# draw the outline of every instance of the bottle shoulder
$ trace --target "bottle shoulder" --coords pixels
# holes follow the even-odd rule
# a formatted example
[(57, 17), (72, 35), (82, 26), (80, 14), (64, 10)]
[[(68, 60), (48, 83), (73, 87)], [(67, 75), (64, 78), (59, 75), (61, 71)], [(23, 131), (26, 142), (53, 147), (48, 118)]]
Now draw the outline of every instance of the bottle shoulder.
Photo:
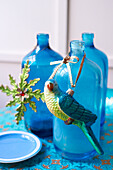
[(51, 63), (49, 62), (56, 61), (64, 59), (63, 58), (61, 55), (50, 48), (48, 47), (44, 49), (39, 49), (38, 46), (36, 48), (26, 55), (23, 59), (23, 63), (27, 61), (25, 60), (29, 60), (31, 65), (34, 64), (43, 65), (47, 65)]
[(92, 47), (89, 47), (85, 48), (86, 57), (91, 60), (97, 64), (98, 64), (98, 65), (101, 69), (104, 76), (105, 77), (109, 76), (108, 75), (108, 58), (107, 58), (106, 54), (94, 47), (90, 48)]
[[(80, 77), (86, 77), (86, 76), (90, 78), (88, 79), (94, 79), (92, 78), (96, 79), (100, 79), (98, 80), (100, 81), (102, 77), (102, 72), (100, 68), (97, 64), (90, 60), (86, 58), (85, 58), (82, 69), (81, 68), (81, 73)], [(72, 76), (77, 77), (78, 72), (79, 72), (82, 60), (79, 60), (79, 62), (74, 64), (75, 63), (69, 63), (71, 71)], [(69, 74), (69, 71), (66, 65), (67, 64), (63, 64), (57, 72), (56, 74), (58, 75), (56, 76), (61, 75), (63, 77), (67, 78)]]
[(59, 53), (50, 48), (48, 48), (44, 50), (48, 53), (49, 58), (52, 57), (50, 58), (54, 60), (52, 61), (60, 60), (64, 59), (63, 58)]
[(85, 64), (86, 64), (85, 69), (88, 71), (86, 72), (90, 72), (90, 75), (92, 73), (96, 75), (98, 75), (98, 77), (101, 77), (102, 72), (100, 66), (93, 61), (87, 58), (86, 57)]
[(107, 64), (108, 63), (108, 59), (106, 54), (100, 50), (95, 47), (86, 47), (85, 50), (86, 54), (89, 59), (94, 59), (92, 60), (99, 61), (99, 59), (102, 63), (102, 61), (106, 63)]

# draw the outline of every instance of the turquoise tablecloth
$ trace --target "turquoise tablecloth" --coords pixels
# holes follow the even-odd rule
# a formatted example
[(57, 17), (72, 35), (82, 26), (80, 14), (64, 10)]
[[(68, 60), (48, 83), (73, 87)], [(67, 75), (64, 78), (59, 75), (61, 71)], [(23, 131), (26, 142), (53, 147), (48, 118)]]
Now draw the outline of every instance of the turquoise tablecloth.
[[(37, 155), (30, 159), (19, 163), (9, 164), (0, 164), (0, 170), (8, 170), (12, 169), (21, 170), (45, 170), (49, 169), (54, 170), (63, 170), (61, 169), (68, 170), (113, 170), (113, 98), (111, 98), (111, 92), (113, 92), (109, 90), (110, 93), (108, 93), (107, 100), (106, 115), (106, 119), (105, 124), (101, 132), (101, 136), (100, 139), (102, 147), (104, 150), (105, 154), (101, 156), (97, 155), (92, 158), (91, 159), (79, 162), (70, 161), (63, 158), (58, 154), (56, 152), (51, 138), (45, 139), (41, 139), (43, 146), (41, 150)], [(21, 130), (26, 131), (25, 127), (24, 126), (24, 121), (23, 121), (18, 125), (16, 125), (15, 120), (14, 114), (16, 113), (15, 108), (17, 107), (13, 107), (9, 108), (10, 107), (6, 108), (0, 109), (0, 131), (15, 130)]]

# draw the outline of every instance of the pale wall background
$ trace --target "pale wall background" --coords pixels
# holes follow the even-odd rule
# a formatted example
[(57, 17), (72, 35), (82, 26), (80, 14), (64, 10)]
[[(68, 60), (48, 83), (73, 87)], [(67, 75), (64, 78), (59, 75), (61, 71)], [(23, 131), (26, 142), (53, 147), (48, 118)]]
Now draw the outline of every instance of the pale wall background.
[[(67, 52), (69, 45), (69, 41), (76, 39), (81, 39), (81, 33), (86, 31), (87, 32), (95, 32), (95, 45), (100, 49), (106, 53), (109, 59), (109, 70), (108, 87), (113, 88), (113, 43), (113, 0), (102, 0), (98, 1), (98, 0), (93, 1), (89, 0), (27, 0), (0, 0), (0, 84), (4, 84), (9, 85), (8, 76), (10, 74), (12, 74), (18, 82), (21, 69), (21, 62), (23, 57), (30, 51), (31, 51), (36, 44), (36, 34), (41, 32), (44, 33), (49, 33), (50, 37), (50, 46), (56, 51), (65, 56)], [(4, 107), (10, 98), (6, 96), (0, 92), (0, 107)]]
[[(0, 84), (4, 84), (9, 85), (8, 76), (10, 74), (14, 76), (18, 83), (19, 77), (19, 75), (21, 71), (21, 62), (23, 57), (29, 52), (33, 49), (36, 44), (36, 37), (37, 33), (48, 33), (50, 36), (50, 45), (54, 50), (58, 51), (62, 54), (66, 54), (67, 42), (67, 1), (63, 0), (4, 0), (0, 0)], [(11, 97), (8, 97), (0, 91), (0, 107), (4, 107), (10, 98)]]
[(81, 33), (84, 32), (91, 32), (95, 33), (94, 43), (96, 47), (104, 52), (105, 52), (108, 57), (109, 61), (109, 65), (108, 82), (108, 86), (109, 88), (113, 88), (113, 0), (69, 0), (69, 24), (68, 43), (70, 40), (77, 39), (81, 39)]

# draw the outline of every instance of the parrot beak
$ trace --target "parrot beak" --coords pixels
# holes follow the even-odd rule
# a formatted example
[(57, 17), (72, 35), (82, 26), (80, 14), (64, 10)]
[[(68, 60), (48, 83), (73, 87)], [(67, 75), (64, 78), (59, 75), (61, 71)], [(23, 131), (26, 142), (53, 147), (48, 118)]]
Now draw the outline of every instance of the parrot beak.
[(51, 91), (52, 91), (54, 86), (53, 87), (53, 83), (49, 83), (47, 86), (47, 88)]

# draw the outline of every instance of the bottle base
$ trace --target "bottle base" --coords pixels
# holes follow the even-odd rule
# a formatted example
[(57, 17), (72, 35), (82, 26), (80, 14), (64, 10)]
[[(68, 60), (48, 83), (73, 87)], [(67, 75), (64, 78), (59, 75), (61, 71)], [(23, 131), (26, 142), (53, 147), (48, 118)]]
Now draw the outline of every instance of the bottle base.
[(71, 153), (60, 150), (54, 143), (54, 146), (57, 152), (63, 157), (70, 160), (77, 161), (88, 159), (92, 157), (96, 154), (96, 151), (94, 150), (90, 152), (79, 154)]
[(50, 129), (45, 130), (47, 129), (45, 129), (36, 131), (36, 130), (31, 129), (31, 132), (37, 136), (41, 138), (43, 138), (53, 136), (53, 129), (52, 128)]

